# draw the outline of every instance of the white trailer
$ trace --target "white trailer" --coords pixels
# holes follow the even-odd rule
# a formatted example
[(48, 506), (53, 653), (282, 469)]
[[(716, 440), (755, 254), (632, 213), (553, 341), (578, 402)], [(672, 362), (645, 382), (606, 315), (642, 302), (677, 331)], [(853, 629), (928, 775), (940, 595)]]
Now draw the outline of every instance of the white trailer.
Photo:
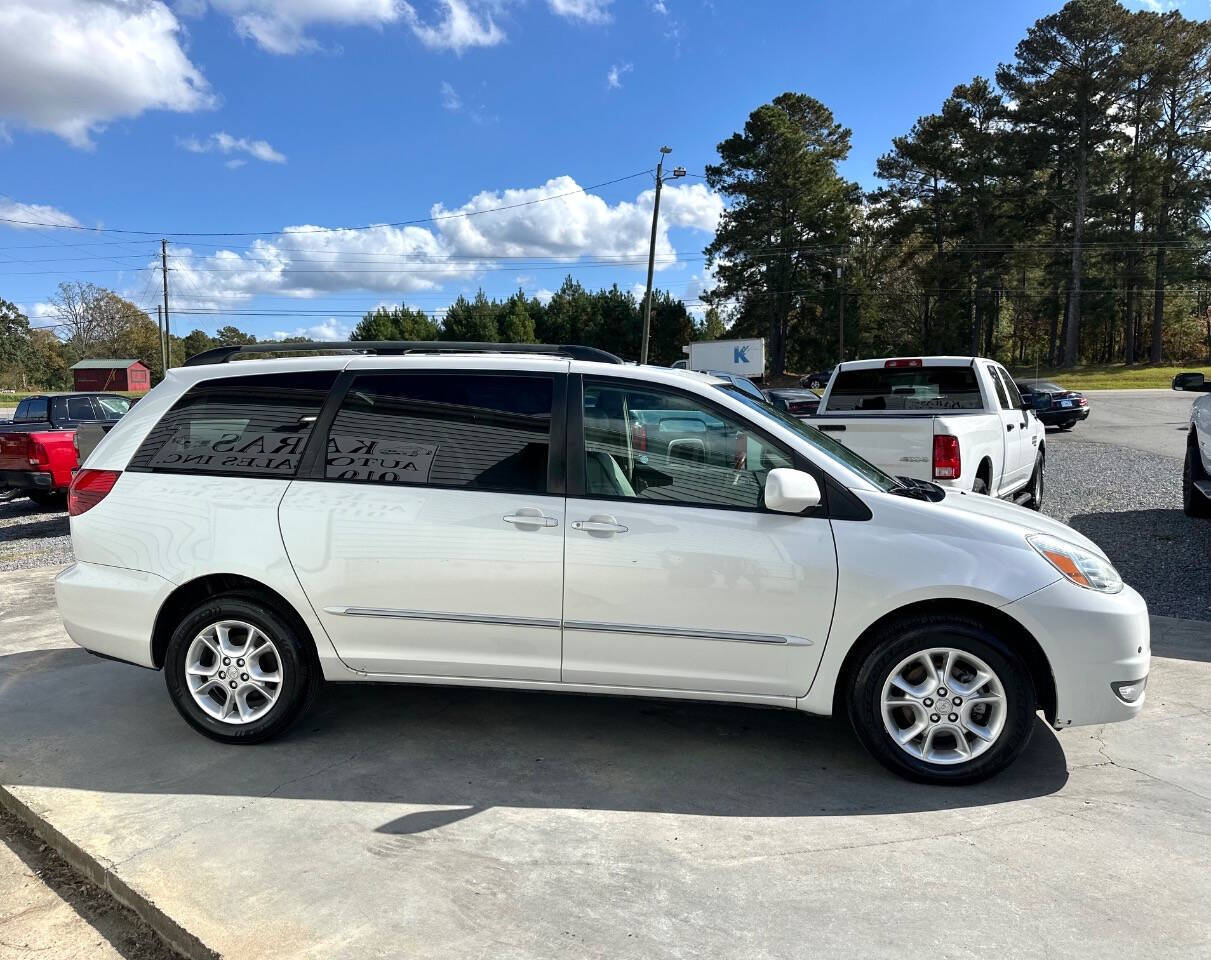
[(762, 377), (764, 373), (764, 338), (693, 342), (689, 346), (688, 368), (697, 371), (713, 371), (730, 373), (752, 379)]

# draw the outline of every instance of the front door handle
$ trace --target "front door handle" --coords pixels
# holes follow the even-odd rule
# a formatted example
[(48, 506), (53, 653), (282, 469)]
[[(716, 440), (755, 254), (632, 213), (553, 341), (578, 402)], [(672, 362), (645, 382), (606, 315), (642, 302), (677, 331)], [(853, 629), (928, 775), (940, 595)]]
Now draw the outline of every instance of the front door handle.
[(560, 522), (554, 517), (546, 516), (536, 508), (521, 508), (515, 514), (503, 516), (501, 520), (515, 526), (540, 528), (541, 527), (555, 527)]
[(628, 527), (617, 522), (615, 517), (607, 515), (594, 515), (586, 520), (576, 521), (571, 524), (572, 528), (592, 534), (596, 533), (609, 535), (627, 532)]

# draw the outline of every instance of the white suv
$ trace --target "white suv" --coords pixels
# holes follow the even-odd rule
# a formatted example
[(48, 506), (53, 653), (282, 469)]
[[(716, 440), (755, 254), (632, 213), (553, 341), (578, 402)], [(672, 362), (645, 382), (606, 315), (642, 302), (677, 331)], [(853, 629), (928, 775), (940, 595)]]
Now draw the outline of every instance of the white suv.
[(58, 607), (73, 640), (94, 653), (165, 671), (168, 692), (185, 720), (208, 737), (248, 744), (279, 734), (302, 714), (323, 680), (450, 684), (728, 701), (848, 715), (866, 749), (897, 774), (927, 782), (972, 783), (1003, 769), (1025, 747), (1040, 708), (1055, 727), (1129, 719), (1141, 709), (1150, 664), (1146, 604), (1120, 578), (1099, 548), (1074, 530), (1022, 507), (886, 474), (810, 426), (711, 376), (617, 362), (608, 354), (580, 347), (347, 344), (344, 355), (224, 362), (243, 348), (212, 350), (172, 373), (108, 434), (76, 476), (69, 499), (75, 562), (57, 578)]

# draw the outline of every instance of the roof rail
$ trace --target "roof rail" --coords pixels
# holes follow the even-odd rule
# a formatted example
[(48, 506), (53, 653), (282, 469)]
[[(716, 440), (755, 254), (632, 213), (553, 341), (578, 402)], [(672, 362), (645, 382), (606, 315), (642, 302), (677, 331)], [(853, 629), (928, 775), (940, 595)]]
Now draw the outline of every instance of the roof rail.
[(226, 363), (236, 356), (261, 353), (338, 352), (372, 353), (376, 355), (398, 355), (416, 353), (528, 353), (559, 356), (572, 359), (621, 364), (623, 360), (612, 353), (588, 346), (523, 343), (500, 343), (433, 341), (346, 341), (339, 342), (283, 343), (269, 342), (215, 347), (190, 357), (185, 362), (185, 367)]

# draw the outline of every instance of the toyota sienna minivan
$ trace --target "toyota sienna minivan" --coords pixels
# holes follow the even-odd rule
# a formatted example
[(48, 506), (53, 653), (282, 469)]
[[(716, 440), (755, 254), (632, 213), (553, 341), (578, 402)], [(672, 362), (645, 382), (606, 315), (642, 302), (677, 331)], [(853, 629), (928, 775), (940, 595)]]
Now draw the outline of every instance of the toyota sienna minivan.
[(176, 710), (198, 732), (227, 743), (257, 743), (281, 733), (303, 714), (323, 681), (458, 685), (724, 701), (846, 715), (869, 753), (892, 770), (916, 781), (970, 784), (1004, 769), (1026, 745), (1039, 710), (1055, 728), (1128, 719), (1142, 708), (1149, 665), (1148, 610), (1095, 544), (1069, 527), (1015, 504), (887, 475), (816, 429), (714, 376), (622, 362), (591, 347), (350, 342), (290, 359), (255, 358), (276, 345), (218, 348), (171, 372), (100, 443), (74, 479), (69, 504), (75, 560), (56, 580), (57, 604), (72, 640), (95, 654), (161, 670)]

